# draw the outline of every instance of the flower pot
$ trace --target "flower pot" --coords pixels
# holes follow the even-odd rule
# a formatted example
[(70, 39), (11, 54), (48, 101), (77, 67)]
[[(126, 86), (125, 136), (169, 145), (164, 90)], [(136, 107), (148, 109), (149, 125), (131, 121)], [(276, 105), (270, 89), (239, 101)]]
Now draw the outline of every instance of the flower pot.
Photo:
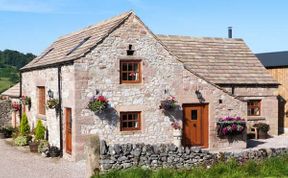
[(267, 132), (265, 132), (261, 130), (259, 130), (258, 133), (258, 139), (267, 139), (268, 137), (268, 136)]
[(182, 146), (181, 145), (182, 134), (182, 130), (180, 129), (174, 129), (173, 132), (173, 144), (178, 147)]
[(30, 144), (29, 142), (29, 145), (30, 151), (35, 153), (38, 152), (38, 143), (31, 142)]

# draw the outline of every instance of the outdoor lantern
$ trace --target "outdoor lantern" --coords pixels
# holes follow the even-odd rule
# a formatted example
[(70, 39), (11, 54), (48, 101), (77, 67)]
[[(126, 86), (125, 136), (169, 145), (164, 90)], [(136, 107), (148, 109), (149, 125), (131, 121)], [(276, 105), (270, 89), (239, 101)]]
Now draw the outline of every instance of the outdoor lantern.
[(54, 92), (53, 94), (53, 90), (52, 92), (50, 88), (48, 91), (48, 94), (49, 98), (53, 98)]

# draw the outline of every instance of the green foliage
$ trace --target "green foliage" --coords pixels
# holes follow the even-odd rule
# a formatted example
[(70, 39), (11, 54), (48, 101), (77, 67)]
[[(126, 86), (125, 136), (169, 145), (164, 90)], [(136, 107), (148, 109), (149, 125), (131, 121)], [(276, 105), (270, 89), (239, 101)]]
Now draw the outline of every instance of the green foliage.
[(33, 59), (36, 57), (36, 56), (31, 53), (26, 53), (26, 54), (13, 50), (9, 50), (7, 49), (3, 51), (0, 51), (0, 63), (9, 65), (14, 66), (18, 69), (19, 69), (28, 63)]
[(24, 66), (37, 56), (30, 53), (24, 54), (17, 51), (9, 50), (0, 51), (0, 92), (1, 93), (12, 86), (18, 82), (19, 82), (20, 77), (19, 72), (18, 70)]
[(43, 120), (38, 119), (35, 129), (35, 139), (36, 141), (43, 140), (45, 136), (45, 133), (46, 129), (43, 124), (42, 121)]
[(238, 164), (235, 160), (231, 160), (227, 162), (220, 162), (208, 169), (201, 167), (196, 167), (190, 170), (182, 170), (170, 169), (166, 168), (153, 171), (149, 170), (145, 170), (140, 168), (135, 168), (124, 170), (114, 170), (110, 171), (105, 174), (95, 175), (94, 178), (223, 178), (235, 178), (258, 177), (288, 177), (288, 155), (282, 155), (284, 156), (271, 158), (261, 161), (248, 161), (242, 165)]
[(41, 153), (45, 152), (45, 151), (49, 150), (49, 144), (47, 140), (41, 140), (39, 143), (38, 148), (38, 152)]
[(28, 119), (26, 113), (23, 113), (22, 118), (20, 124), (20, 135), (26, 135), (30, 133), (30, 127), (28, 121)]
[(29, 138), (27, 136), (21, 135), (17, 137), (16, 138), (14, 141), (15, 145), (20, 146), (24, 146), (28, 145)]
[(1, 132), (4, 133), (5, 138), (11, 138), (12, 134), (15, 130), (13, 127), (9, 126), (7, 127), (5, 127), (1, 129)]
[(259, 131), (260, 130), (266, 133), (270, 130), (270, 126), (268, 124), (264, 123), (257, 123), (252, 126), (256, 127)]

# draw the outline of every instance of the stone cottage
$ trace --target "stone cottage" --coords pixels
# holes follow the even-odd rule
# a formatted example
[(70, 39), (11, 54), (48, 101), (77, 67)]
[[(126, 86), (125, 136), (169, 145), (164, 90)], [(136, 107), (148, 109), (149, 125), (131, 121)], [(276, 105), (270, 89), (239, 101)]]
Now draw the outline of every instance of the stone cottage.
[[(150, 144), (173, 143), (173, 129), (170, 124), (176, 120), (183, 127), (182, 144), (190, 146), (198, 145), (207, 148), (221, 148), (233, 145), (229, 140), (217, 137), (216, 123), (219, 119), (227, 116), (247, 118), (255, 122), (260, 119), (272, 125), (271, 134), (277, 134), (277, 105), (277, 100), (274, 91), (279, 86), (270, 76), (265, 69), (241, 39), (201, 38), (155, 35), (145, 25), (133, 12), (128, 12), (95, 25), (59, 38), (40, 55), (22, 69), (21, 95), (32, 97), (32, 105), (31, 110), (27, 112), (31, 126), (35, 125), (36, 119), (43, 119), (48, 129), (50, 144), (59, 146), (64, 155), (74, 160), (82, 159), (85, 140), (91, 134), (97, 134), (109, 144), (124, 143), (143, 143)], [(109, 101), (109, 108), (102, 113), (96, 114), (87, 108), (90, 99), (95, 96), (105, 96)], [(163, 112), (159, 107), (162, 101), (172, 96), (177, 100), (177, 109), (172, 112)], [(44, 108), (49, 98), (57, 98), (61, 109), (56, 110)], [(246, 147), (244, 134), (238, 146)]]

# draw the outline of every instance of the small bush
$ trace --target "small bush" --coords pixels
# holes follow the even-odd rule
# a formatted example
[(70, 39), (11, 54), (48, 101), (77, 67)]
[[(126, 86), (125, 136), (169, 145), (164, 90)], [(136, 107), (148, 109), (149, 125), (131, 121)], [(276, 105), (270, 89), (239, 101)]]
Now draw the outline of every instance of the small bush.
[(41, 120), (39, 119), (37, 122), (35, 130), (35, 140), (38, 141), (43, 140), (45, 136), (45, 133), (46, 129), (43, 124)]
[(15, 129), (13, 127), (9, 126), (10, 127), (5, 127), (1, 129), (2, 134), (3, 133), (5, 138), (11, 138), (13, 133)]
[(49, 150), (49, 144), (47, 140), (41, 140), (39, 143), (38, 147), (38, 151), (39, 153), (43, 153)]
[(27, 136), (25, 136), (21, 135), (17, 137), (14, 141), (14, 143), (18, 146), (24, 146), (28, 145), (28, 142), (29, 140)]
[(30, 127), (28, 121), (28, 119), (26, 113), (23, 113), (22, 118), (20, 124), (20, 134), (22, 135), (26, 135), (30, 133)]

